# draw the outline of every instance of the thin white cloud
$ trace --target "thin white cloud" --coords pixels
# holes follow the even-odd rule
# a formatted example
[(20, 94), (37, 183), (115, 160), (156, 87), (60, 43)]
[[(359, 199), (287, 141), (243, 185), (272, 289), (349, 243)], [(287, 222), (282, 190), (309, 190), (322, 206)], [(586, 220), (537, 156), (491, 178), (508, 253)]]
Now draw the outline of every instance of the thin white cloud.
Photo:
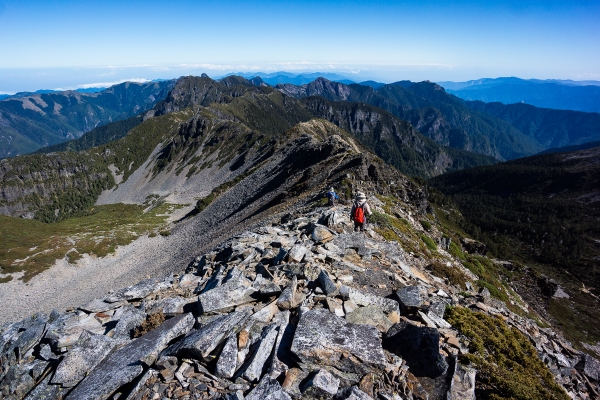
[(84, 84), (78, 85), (77, 87), (82, 89), (100, 87), (108, 87), (126, 82), (143, 83), (149, 82), (151, 80), (144, 78), (133, 78), (129, 79), (124, 79), (116, 81), (110, 82), (100, 82)]

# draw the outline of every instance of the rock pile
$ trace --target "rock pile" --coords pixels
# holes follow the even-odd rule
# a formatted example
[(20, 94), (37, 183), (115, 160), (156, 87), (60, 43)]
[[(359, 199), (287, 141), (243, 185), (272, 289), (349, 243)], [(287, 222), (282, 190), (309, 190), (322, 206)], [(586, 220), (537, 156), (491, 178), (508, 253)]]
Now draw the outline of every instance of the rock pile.
[(532, 339), (541, 357), (572, 398), (591, 398), (597, 394), (600, 369), (598, 361), (571, 348), (551, 330), (539, 328), (531, 321), (514, 315), (485, 295), (462, 296), (457, 289), (417, 268), (418, 263), (395, 242), (386, 242), (376, 232), (352, 233), (347, 208), (319, 209), (279, 223), (249, 231), (196, 258), (183, 274), (165, 279), (149, 279), (64, 313), (36, 314), (20, 322), (7, 325), (0, 330), (0, 399), (220, 399), (426, 399), (431, 398), (474, 399), (476, 371), (458, 364), (455, 357), (468, 351), (468, 342), (443, 318), (447, 305), (462, 305), (500, 316)]

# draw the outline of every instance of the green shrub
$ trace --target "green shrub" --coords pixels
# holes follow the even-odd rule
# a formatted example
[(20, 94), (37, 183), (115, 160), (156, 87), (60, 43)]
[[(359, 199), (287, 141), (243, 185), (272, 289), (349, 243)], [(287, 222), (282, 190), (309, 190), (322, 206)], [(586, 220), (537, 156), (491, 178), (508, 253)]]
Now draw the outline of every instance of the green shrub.
[(420, 236), (422, 240), (429, 249), (433, 251), (437, 250), (437, 247), (435, 243), (431, 238), (427, 236), (422, 234)]
[(454, 256), (462, 260), (465, 260), (465, 254), (457, 244), (453, 242), (451, 242), (449, 246), (449, 252)]
[(470, 340), (469, 348), (470, 354), (465, 354), (460, 357), (460, 362), (474, 366), (478, 372), (476, 376), (476, 398), (493, 399), (511, 399), (526, 400), (549, 399), (569, 399), (563, 388), (555, 381), (552, 374), (547, 367), (539, 358), (535, 349), (528, 338), (515, 328), (508, 326), (500, 317), (493, 317), (480, 312), (473, 312), (463, 307), (453, 307), (446, 311), (446, 317), (449, 323)]
[(465, 284), (468, 280), (462, 271), (455, 267), (447, 265), (438, 261), (435, 261), (426, 267), (435, 275), (441, 278), (447, 279), (452, 285), (459, 286), (464, 289), (466, 288)]
[(420, 222), (423, 228), (427, 231), (431, 231), (432, 227), (431, 223), (430, 222), (425, 220), (421, 220)]
[(382, 228), (388, 228), (388, 229), (392, 227), (392, 225), (389, 220), (390, 217), (382, 213), (374, 211), (368, 218), (368, 222), (374, 224), (376, 224)]

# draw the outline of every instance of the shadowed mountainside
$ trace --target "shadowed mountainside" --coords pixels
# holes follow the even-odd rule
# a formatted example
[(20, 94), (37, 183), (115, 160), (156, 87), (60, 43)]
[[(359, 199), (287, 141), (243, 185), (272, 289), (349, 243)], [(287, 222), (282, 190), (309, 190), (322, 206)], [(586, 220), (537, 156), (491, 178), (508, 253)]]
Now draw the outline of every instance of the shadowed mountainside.
[(486, 103), (479, 101), (465, 102), (471, 109), (488, 114), (506, 121), (529, 137), (533, 138), (546, 148), (552, 148), (582, 144), (600, 139), (600, 113), (595, 113), (541, 108), (521, 103), (506, 105), (498, 102)]

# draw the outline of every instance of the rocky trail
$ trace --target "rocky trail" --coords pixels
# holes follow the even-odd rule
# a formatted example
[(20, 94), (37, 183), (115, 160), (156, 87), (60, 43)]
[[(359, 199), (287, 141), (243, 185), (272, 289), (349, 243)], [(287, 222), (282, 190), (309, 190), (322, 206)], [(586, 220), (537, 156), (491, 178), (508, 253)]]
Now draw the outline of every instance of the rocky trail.
[[(0, 399), (321, 399), (474, 399), (479, 374), (487, 374), (458, 362), (476, 350), (476, 342), (452, 325), (447, 314), (462, 310), (482, 315), (523, 334), (551, 374), (546, 388), (549, 398), (597, 399), (600, 362), (574, 349), (552, 329), (538, 327), (534, 321), (516, 315), (486, 291), (464, 291), (425, 270), (426, 261), (405, 251), (397, 242), (384, 240), (376, 231), (352, 233), (348, 206), (333, 208), (304, 208), (263, 226), (243, 232), (195, 258), (195, 262), (165, 279), (150, 278), (63, 312), (38, 313), (0, 328)], [(464, 269), (457, 261), (449, 267)]]

